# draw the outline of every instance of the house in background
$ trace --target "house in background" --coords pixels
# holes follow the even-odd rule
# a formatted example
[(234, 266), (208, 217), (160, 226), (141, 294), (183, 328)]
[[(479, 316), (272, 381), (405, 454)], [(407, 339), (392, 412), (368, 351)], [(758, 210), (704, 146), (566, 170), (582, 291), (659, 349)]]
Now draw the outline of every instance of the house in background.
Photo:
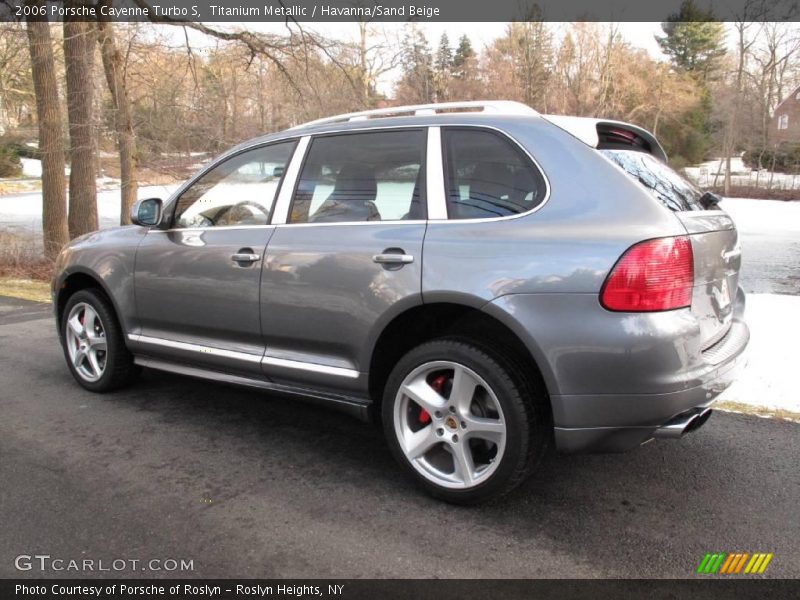
[(800, 144), (800, 87), (798, 87), (781, 102), (776, 108), (774, 112), (770, 127), (770, 140), (776, 145), (787, 143), (792, 144)]

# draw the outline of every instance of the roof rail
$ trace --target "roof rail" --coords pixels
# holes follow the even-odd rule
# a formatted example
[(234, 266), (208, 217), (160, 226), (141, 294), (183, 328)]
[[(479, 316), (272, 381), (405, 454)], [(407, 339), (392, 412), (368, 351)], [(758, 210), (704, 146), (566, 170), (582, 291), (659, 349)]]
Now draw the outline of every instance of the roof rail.
[(414, 105), (390, 107), (336, 115), (315, 120), (295, 126), (289, 129), (298, 129), (312, 126), (342, 122), (365, 120), (372, 118), (402, 116), (434, 115), (441, 112), (456, 112), (463, 111), (482, 112), (496, 114), (534, 116), (540, 114), (525, 104), (514, 101), (471, 101), (438, 103)]

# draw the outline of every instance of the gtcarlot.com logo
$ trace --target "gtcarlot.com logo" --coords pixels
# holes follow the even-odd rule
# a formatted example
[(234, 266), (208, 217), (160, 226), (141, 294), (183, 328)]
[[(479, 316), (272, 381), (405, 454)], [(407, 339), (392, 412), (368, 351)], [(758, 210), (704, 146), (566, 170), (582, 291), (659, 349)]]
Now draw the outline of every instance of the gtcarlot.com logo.
[(18, 555), (14, 562), (15, 568), (19, 571), (91, 572), (148, 571), (194, 571), (193, 560), (167, 558), (141, 559), (126, 558), (104, 559), (97, 559), (83, 558), (79, 559), (56, 557), (44, 554), (37, 554), (33, 555)]
[(741, 552), (739, 553), (706, 553), (699, 565), (696, 572), (699, 574), (726, 574), (730, 575), (743, 574), (763, 574), (773, 557), (773, 553), (752, 553)]

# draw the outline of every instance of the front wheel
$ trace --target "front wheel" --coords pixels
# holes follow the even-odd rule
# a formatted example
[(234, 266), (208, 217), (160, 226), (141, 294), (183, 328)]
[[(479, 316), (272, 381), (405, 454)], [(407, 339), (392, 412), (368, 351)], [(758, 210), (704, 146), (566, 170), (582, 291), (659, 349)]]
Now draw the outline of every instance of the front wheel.
[(472, 504), (503, 495), (518, 485), (529, 473), (546, 448), (548, 438), (543, 409), (545, 398), (502, 352), (459, 339), (444, 339), (425, 343), (412, 350), (400, 360), (387, 381), (382, 407), (383, 424), (391, 450), (399, 462), (431, 495), (453, 503)]
[(125, 344), (122, 330), (116, 318), (112, 305), (100, 291), (93, 289), (86, 289), (77, 292), (68, 299), (61, 318), (61, 339), (66, 361), (73, 376), (79, 384), (88, 390), (96, 392), (110, 391), (127, 385), (137, 374), (139, 370)]

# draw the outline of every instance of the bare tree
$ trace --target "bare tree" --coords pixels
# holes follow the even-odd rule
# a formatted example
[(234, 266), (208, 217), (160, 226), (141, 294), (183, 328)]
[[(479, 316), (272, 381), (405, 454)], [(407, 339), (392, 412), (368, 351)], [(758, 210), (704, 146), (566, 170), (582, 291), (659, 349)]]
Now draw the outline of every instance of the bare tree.
[[(120, 164), (121, 180), (121, 201), (120, 224), (130, 224), (130, 210), (137, 198), (138, 188), (137, 177), (136, 142), (124, 70), (124, 59), (116, 44), (113, 24), (104, 17), (98, 23), (98, 36), (105, 75), (112, 102)], [(111, 0), (104, 0), (104, 4), (111, 4)]]
[(93, 77), (94, 55), (94, 25), (88, 22), (64, 21), (64, 51), (70, 143), (69, 212), (68, 222), (70, 235), (72, 238), (98, 229), (96, 183), (96, 151), (93, 130)]
[(35, 109), (35, 97), (31, 75), (30, 57), (28, 53), (20, 52), (20, 46), (27, 43), (25, 28), (17, 23), (0, 23), (0, 132), (17, 127), (27, 120)]
[[(46, 257), (53, 259), (69, 239), (66, 208), (64, 166), (65, 162), (63, 133), (58, 90), (49, 24), (45, 22), (27, 21), (27, 30), (39, 130), (39, 145), (42, 161), (42, 183), (43, 199), (42, 212), (44, 249)], [(45, 0), (30, 0), (30, 6), (46, 6)]]
[(756, 72), (750, 74), (755, 83), (760, 95), (762, 146), (766, 147), (768, 143), (769, 124), (773, 111), (782, 98), (783, 90), (785, 83), (783, 78), (787, 68), (800, 50), (800, 36), (797, 29), (788, 27), (783, 23), (765, 23), (761, 31), (760, 40), (760, 47), (753, 52), (753, 56), (756, 67)]

